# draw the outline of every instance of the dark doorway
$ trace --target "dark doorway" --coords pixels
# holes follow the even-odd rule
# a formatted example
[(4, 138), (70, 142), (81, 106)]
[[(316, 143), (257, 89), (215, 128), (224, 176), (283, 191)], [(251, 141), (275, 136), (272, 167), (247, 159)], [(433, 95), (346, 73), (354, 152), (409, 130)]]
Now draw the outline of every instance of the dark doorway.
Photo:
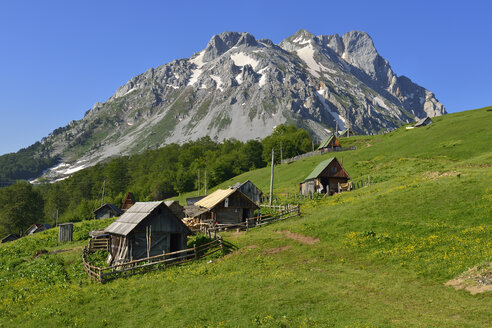
[(243, 208), (242, 211), (242, 222), (246, 222), (247, 217), (248, 219), (249, 213), (249, 209), (247, 208)]
[(181, 235), (177, 233), (171, 233), (170, 240), (170, 252), (174, 252), (180, 250), (181, 242)]

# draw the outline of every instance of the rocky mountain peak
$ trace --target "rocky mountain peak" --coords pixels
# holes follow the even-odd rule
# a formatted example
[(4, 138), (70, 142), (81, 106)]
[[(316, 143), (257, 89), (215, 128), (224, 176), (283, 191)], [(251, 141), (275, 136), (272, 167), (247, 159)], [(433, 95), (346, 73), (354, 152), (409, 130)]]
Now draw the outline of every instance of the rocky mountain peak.
[(73, 163), (71, 167), (62, 172), (54, 168), (49, 174), (54, 180), (109, 157), (135, 153), (173, 143), (180, 143), (206, 136), (218, 141), (228, 138), (243, 140), (262, 138), (270, 134), (274, 127), (284, 123), (297, 125), (322, 138), (337, 126), (341, 129), (349, 125), (358, 134), (374, 133), (395, 128), (402, 122), (410, 122), (418, 118), (445, 114), (444, 107), (431, 92), (404, 77), (397, 77), (386, 60), (379, 55), (370, 36), (366, 32), (354, 31), (342, 34), (316, 36), (302, 29), (276, 45), (269, 39), (256, 40), (250, 33), (228, 32), (214, 35), (203, 50), (196, 52), (191, 58), (179, 59), (149, 70), (132, 78), (104, 103), (95, 105), (82, 120), (74, 122), (45, 139), (43, 144), (52, 157), (60, 155), (65, 163)]
[(373, 78), (377, 78), (378, 74), (381, 69), (385, 70), (388, 65), (387, 61), (386, 61), (380, 57), (375, 47), (372, 38), (367, 33), (360, 31), (351, 31), (344, 34), (341, 38), (344, 46), (344, 50), (341, 57), (349, 63), (360, 69)]
[(298, 31), (293, 35), (287, 38), (280, 43), (279, 46), (285, 50), (290, 52), (295, 51), (306, 46), (309, 42), (315, 38), (316, 38), (315, 35), (306, 30), (302, 29)]
[(252, 46), (250, 47), (258, 46), (258, 42), (256, 40), (254, 36), (249, 33), (245, 32), (240, 33), (238, 32), (225, 32), (213, 36), (207, 45), (204, 55), (203, 60), (208, 61), (212, 60), (220, 56), (229, 50), (234, 47), (247, 46), (245, 47)]

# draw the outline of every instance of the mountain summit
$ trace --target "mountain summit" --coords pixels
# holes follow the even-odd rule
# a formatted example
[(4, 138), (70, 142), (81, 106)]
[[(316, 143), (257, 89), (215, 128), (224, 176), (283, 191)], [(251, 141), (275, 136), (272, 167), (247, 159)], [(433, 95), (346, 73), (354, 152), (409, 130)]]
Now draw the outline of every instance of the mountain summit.
[(104, 103), (98, 103), (80, 120), (58, 129), (42, 140), (43, 156), (60, 156), (64, 162), (44, 174), (49, 178), (58, 178), (112, 156), (130, 154), (174, 142), (180, 143), (206, 136), (216, 140), (231, 138), (242, 140), (262, 138), (270, 134), (275, 126), (284, 123), (291, 123), (309, 130), (311, 134), (323, 137), (336, 128), (342, 129), (348, 126), (361, 135), (391, 129), (418, 118), (445, 114), (445, 109), (432, 93), (403, 76), (397, 76), (384, 58), (379, 55), (370, 36), (366, 32), (352, 31), (342, 35), (316, 35), (304, 30), (300, 30), (277, 45), (267, 39), (256, 40), (250, 33), (225, 32), (212, 37), (204, 50), (194, 54), (191, 58), (175, 60), (134, 77), (119, 89)]

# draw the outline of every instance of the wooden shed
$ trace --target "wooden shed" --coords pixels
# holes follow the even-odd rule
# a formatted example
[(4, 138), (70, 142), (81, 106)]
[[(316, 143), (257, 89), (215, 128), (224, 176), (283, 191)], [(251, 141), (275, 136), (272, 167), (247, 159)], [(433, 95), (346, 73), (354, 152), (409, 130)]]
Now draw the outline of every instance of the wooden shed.
[(40, 232), (51, 228), (51, 225), (46, 223), (42, 224), (34, 224), (29, 227), (25, 232), (24, 234), (25, 236)]
[(21, 237), (17, 234), (10, 234), (8, 235), (1, 240), (1, 243), (9, 242), (20, 238)]
[(103, 219), (115, 217), (122, 215), (124, 213), (115, 205), (110, 203), (106, 203), (94, 211), (94, 219)]
[(257, 187), (249, 180), (244, 181), (246, 182), (241, 183), (239, 182), (234, 185), (230, 188), (238, 189), (250, 199), (256, 203), (259, 204), (261, 203), (263, 192)]
[(337, 137), (333, 135), (331, 135), (322, 141), (317, 150), (321, 150), (321, 151), (329, 149), (333, 150), (340, 149), (341, 147), (341, 145)]
[(164, 202), (167, 207), (180, 219), (183, 219), (185, 216), (184, 207), (179, 204), (179, 201), (173, 200), (169, 200)]
[(427, 116), (427, 117), (420, 119), (417, 122), (414, 126), (415, 127), (421, 127), (429, 125), (433, 122), (431, 118)]
[(252, 200), (238, 189), (229, 188), (224, 190), (220, 189), (207, 196), (201, 200), (195, 203), (193, 208), (187, 207), (188, 212), (195, 211), (195, 215), (193, 217), (200, 220), (200, 222), (215, 222), (219, 224), (234, 224), (242, 222), (245, 222), (246, 218), (254, 217), (254, 211), (260, 207)]
[(187, 244), (187, 235), (192, 234), (186, 226), (161, 200), (157, 202), (137, 202), (109, 226), (105, 230), (110, 236), (110, 255), (112, 264), (116, 264), (166, 253), (185, 249)]
[(318, 164), (314, 170), (307, 176), (304, 182), (300, 183), (300, 193), (307, 196), (312, 193), (327, 193), (332, 194), (339, 191), (339, 187), (343, 190), (351, 190), (351, 183), (349, 183), (350, 178), (348, 174), (336, 158), (337, 157), (332, 157)]
[(58, 241), (59, 243), (64, 242), (69, 242), (73, 241), (73, 223), (69, 222), (70, 223), (64, 223), (59, 225), (59, 232)]
[(350, 128), (343, 130), (339, 132), (339, 137), (344, 137), (353, 136), (355, 135), (354, 131)]
[(199, 196), (186, 198), (186, 205), (193, 205), (198, 201), (206, 197), (206, 195), (202, 196)]
[(134, 195), (130, 192), (128, 192), (125, 197), (122, 203), (121, 210), (123, 212), (124, 212), (130, 208), (135, 204), (135, 200)]

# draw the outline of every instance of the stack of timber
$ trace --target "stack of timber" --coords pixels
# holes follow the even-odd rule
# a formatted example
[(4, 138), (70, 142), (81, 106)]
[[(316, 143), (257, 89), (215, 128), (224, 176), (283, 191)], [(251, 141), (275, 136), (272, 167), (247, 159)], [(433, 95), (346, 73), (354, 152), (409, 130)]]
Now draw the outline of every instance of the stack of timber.
[(92, 238), (94, 239), (89, 239), (89, 241), (88, 250), (92, 252), (93, 251), (100, 250), (105, 251), (109, 251), (110, 243), (110, 239), (108, 238)]

